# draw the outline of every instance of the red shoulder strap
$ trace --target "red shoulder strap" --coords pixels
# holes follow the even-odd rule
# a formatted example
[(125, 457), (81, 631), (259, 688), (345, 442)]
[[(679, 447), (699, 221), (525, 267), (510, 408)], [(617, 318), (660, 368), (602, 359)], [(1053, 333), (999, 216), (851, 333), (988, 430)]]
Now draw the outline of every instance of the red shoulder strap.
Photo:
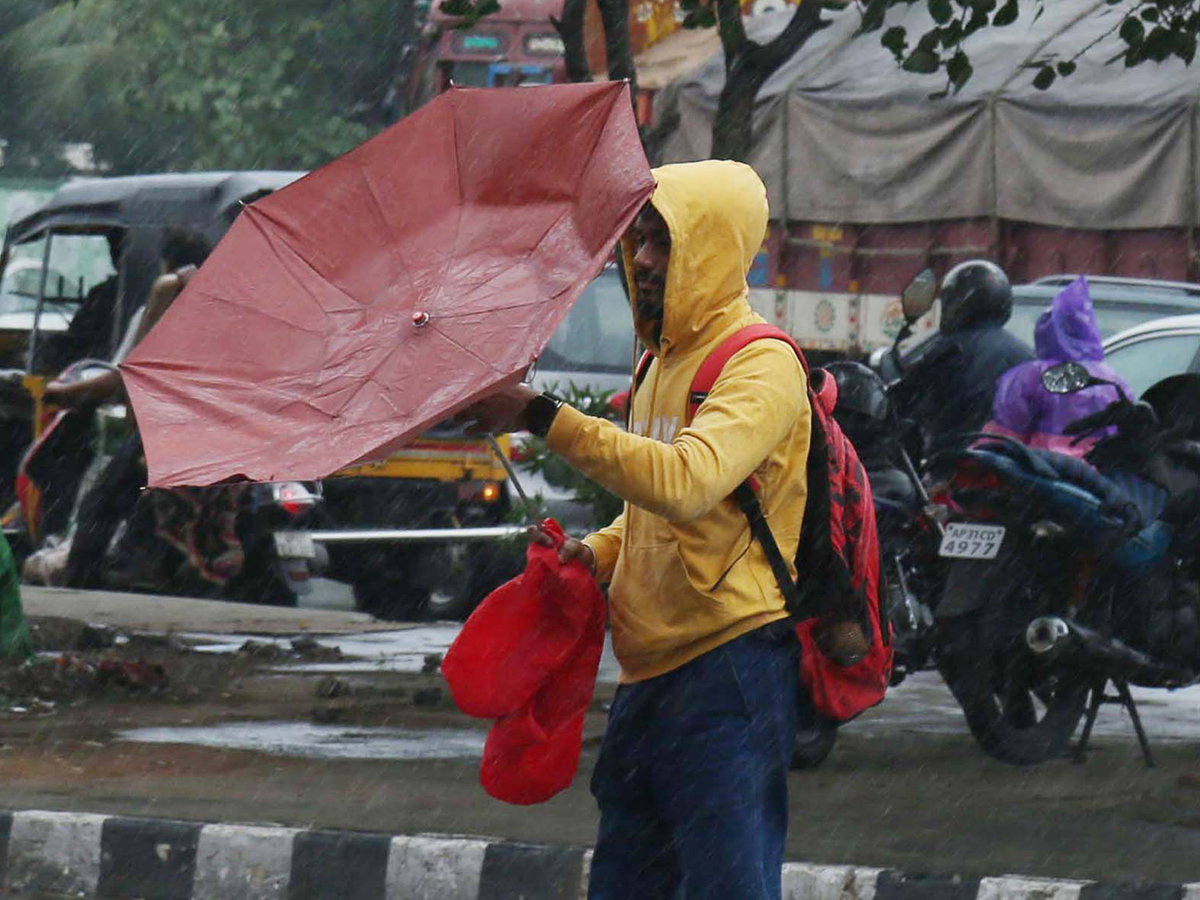
[(800, 361), (806, 377), (810, 371), (803, 353), (793, 338), (780, 328), (766, 323), (760, 323), (747, 326), (732, 334), (713, 350), (698, 368), (691, 385), (688, 398), (688, 420), (693, 417), (718, 377), (724, 366), (732, 356), (749, 344), (759, 339), (777, 339), (785, 342), (793, 349)]

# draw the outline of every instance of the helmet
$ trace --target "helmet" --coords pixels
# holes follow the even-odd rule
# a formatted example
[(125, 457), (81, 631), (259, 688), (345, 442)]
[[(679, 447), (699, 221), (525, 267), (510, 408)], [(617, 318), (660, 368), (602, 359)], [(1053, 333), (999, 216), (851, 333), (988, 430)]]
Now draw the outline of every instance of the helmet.
[(874, 422), (885, 423), (889, 415), (889, 400), (882, 380), (872, 369), (858, 362), (838, 361), (825, 366), (826, 371), (834, 378), (838, 389), (835, 414), (840, 417), (845, 413), (851, 413)]
[(953, 267), (943, 280), (939, 296), (942, 304), (940, 330), (947, 333), (957, 331), (975, 324), (991, 321), (1002, 324), (1008, 321), (1013, 307), (1012, 289), (1008, 277), (1000, 267), (986, 260), (971, 260)]

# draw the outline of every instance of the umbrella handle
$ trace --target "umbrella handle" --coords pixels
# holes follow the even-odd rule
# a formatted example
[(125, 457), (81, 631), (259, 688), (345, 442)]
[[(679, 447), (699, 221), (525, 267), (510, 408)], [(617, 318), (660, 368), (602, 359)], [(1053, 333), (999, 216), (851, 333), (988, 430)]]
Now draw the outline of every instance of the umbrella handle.
[(524, 506), (526, 517), (532, 521), (533, 515), (533, 510), (528, 497), (507, 455), (500, 446), (494, 435), (488, 433), (487, 438), (493, 452), (502, 465), (513, 484)]

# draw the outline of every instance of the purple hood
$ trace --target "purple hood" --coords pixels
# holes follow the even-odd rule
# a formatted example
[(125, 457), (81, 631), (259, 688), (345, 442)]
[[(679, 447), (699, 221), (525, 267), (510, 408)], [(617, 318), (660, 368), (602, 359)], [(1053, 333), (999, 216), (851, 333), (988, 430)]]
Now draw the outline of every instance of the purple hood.
[(1104, 356), (1100, 333), (1095, 320), (1094, 310), (1086, 278), (1082, 275), (1056, 295), (1049, 310), (1038, 318), (1035, 331), (1035, 350), (1039, 359), (1057, 362), (1095, 360), (1103, 360)]
[(1097, 386), (1072, 394), (1059, 395), (1048, 393), (1041, 384), (1041, 372), (1059, 362), (1072, 361), (1082, 362), (1092, 375), (1119, 383), (1128, 396), (1133, 396), (1130, 388), (1104, 361), (1103, 349), (1086, 280), (1082, 276), (1065, 288), (1056, 296), (1050, 309), (1039, 318), (1035, 332), (1036, 360), (1018, 365), (1002, 375), (998, 381), (994, 398), (993, 421), (1007, 430), (1028, 440), (1041, 436), (1062, 435), (1064, 427), (1072, 421), (1102, 410), (1117, 398), (1116, 390), (1108, 386)]

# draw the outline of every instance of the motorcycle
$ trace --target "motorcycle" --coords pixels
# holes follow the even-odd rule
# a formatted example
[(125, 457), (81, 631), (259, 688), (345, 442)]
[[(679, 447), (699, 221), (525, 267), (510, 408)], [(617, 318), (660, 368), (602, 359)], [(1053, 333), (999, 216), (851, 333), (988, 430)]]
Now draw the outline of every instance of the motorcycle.
[(1074, 756), (1082, 761), (1100, 705), (1119, 702), (1130, 714), (1147, 766), (1154, 762), (1129, 686), (1175, 689), (1195, 684), (1200, 676), (1200, 428), (1194, 413), (1200, 393), (1200, 375), (1177, 375), (1158, 383), (1135, 403), (1114, 383), (1093, 377), (1079, 363), (1064, 363), (1044, 371), (1043, 388), (1060, 395), (1107, 384), (1120, 396), (1105, 409), (1067, 427), (1078, 438), (1101, 434), (1086, 462), (983, 433), (970, 448), (945, 451), (930, 461), (934, 476), (944, 481), (934, 497), (948, 521), (938, 553), (949, 563), (937, 615), (937, 664), (982, 749), (1000, 761), (1031, 765), (1063, 753), (1085, 713), (1086, 722)]
[[(321, 499), (320, 486), (295, 483), (245, 485), (236, 493), (234, 527), (244, 559), (227, 580), (204, 577), (195, 564), (195, 547), (173, 546), (150, 528), (141, 529), (131, 555), (121, 540), (133, 517), (147, 514), (145, 494), (134, 513), (119, 525), (104, 554), (104, 580), (109, 587), (231, 599), (276, 605), (296, 605), (298, 597), (312, 591), (310, 576), (328, 562), (326, 553), (304, 529)], [(45, 580), (54, 582), (53, 566), (64, 563), (68, 545), (64, 540), (82, 497), (131, 432), (125, 405), (109, 403), (88, 408), (59, 409), (39, 404), (41, 418), (36, 439), (21, 457), (16, 480), (17, 504), (8, 524), (19, 563), (41, 549)], [(193, 534), (205, 495), (197, 492), (179, 496), (174, 511), (181, 534)], [(115, 368), (109, 363), (88, 359), (70, 365), (59, 378), (68, 382), (94, 378)]]

